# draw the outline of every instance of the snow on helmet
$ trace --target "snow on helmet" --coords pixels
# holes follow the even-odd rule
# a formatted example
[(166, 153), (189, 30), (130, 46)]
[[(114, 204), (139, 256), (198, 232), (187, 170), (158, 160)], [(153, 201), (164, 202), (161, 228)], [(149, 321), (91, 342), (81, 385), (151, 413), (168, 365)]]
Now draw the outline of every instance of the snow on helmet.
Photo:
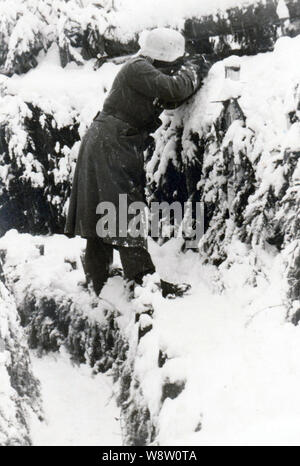
[(139, 53), (143, 55), (148, 56), (153, 59), (168, 62), (172, 62), (185, 54), (185, 40), (182, 34), (175, 30), (167, 28), (157, 28), (150, 31), (143, 31), (140, 36), (139, 43), (141, 48)]

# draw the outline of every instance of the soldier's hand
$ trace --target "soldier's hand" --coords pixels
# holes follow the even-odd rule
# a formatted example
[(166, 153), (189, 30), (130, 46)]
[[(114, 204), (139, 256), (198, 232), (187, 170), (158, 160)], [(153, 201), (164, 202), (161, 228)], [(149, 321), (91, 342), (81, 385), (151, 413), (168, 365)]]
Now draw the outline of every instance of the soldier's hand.
[(204, 56), (206, 55), (197, 55), (189, 58), (186, 63), (187, 65), (189, 64), (194, 67), (195, 70), (198, 77), (200, 83), (207, 75), (212, 65), (212, 63)]

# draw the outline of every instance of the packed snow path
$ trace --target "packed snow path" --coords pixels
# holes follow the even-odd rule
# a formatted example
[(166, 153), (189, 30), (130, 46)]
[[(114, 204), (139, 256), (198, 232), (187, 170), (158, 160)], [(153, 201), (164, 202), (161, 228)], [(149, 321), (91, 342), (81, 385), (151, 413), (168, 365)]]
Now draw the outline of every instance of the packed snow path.
[(74, 366), (68, 356), (62, 352), (61, 354), (51, 354), (38, 358), (34, 352), (31, 356), (35, 376), (40, 380), (43, 404), (45, 415), (45, 421), (41, 422), (36, 419), (33, 420), (31, 433), (34, 446), (91, 446), (122, 445), (122, 438), (119, 417), (120, 413), (112, 396), (112, 384), (109, 376), (101, 374), (92, 377), (90, 368), (85, 365)]

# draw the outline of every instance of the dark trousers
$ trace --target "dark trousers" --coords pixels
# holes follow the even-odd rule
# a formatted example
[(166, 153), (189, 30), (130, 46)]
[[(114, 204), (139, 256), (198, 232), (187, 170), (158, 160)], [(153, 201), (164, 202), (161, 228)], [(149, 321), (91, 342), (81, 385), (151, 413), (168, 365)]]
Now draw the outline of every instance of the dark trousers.
[(130, 281), (132, 280), (139, 284), (142, 284), (143, 278), (146, 274), (151, 274), (155, 272), (155, 267), (148, 251), (142, 247), (131, 247), (117, 246), (106, 243), (100, 238), (88, 238), (86, 248), (84, 266), (87, 279), (92, 281), (94, 290), (97, 295), (99, 295), (103, 286), (107, 280), (109, 275), (109, 269), (113, 260), (113, 249), (115, 249), (119, 252), (125, 278)]

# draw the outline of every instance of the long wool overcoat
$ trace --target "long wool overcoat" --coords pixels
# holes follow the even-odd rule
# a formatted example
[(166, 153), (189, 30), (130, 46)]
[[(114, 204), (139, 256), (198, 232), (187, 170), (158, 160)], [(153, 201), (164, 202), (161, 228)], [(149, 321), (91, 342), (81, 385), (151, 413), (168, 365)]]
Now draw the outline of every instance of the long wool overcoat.
[[(151, 60), (145, 57), (139, 56), (131, 59), (121, 68), (114, 81), (110, 92), (104, 104), (103, 109), (95, 118), (84, 137), (81, 143), (73, 181), (65, 232), (70, 237), (77, 235), (86, 238), (97, 236), (96, 226), (100, 216), (96, 212), (98, 204), (102, 202), (110, 202), (115, 206), (118, 214), (119, 194), (127, 194), (128, 205), (133, 202), (138, 201), (144, 202), (145, 177), (143, 152), (146, 139), (154, 129), (158, 116), (162, 109), (156, 102), (167, 102), (172, 105), (182, 101), (190, 96), (198, 86), (198, 77), (193, 66), (182, 67), (179, 71), (172, 76), (168, 76), (153, 65)], [(120, 239), (117, 231), (116, 237), (109, 237), (104, 239), (111, 244), (133, 246), (140, 245), (139, 239), (129, 237)]]

